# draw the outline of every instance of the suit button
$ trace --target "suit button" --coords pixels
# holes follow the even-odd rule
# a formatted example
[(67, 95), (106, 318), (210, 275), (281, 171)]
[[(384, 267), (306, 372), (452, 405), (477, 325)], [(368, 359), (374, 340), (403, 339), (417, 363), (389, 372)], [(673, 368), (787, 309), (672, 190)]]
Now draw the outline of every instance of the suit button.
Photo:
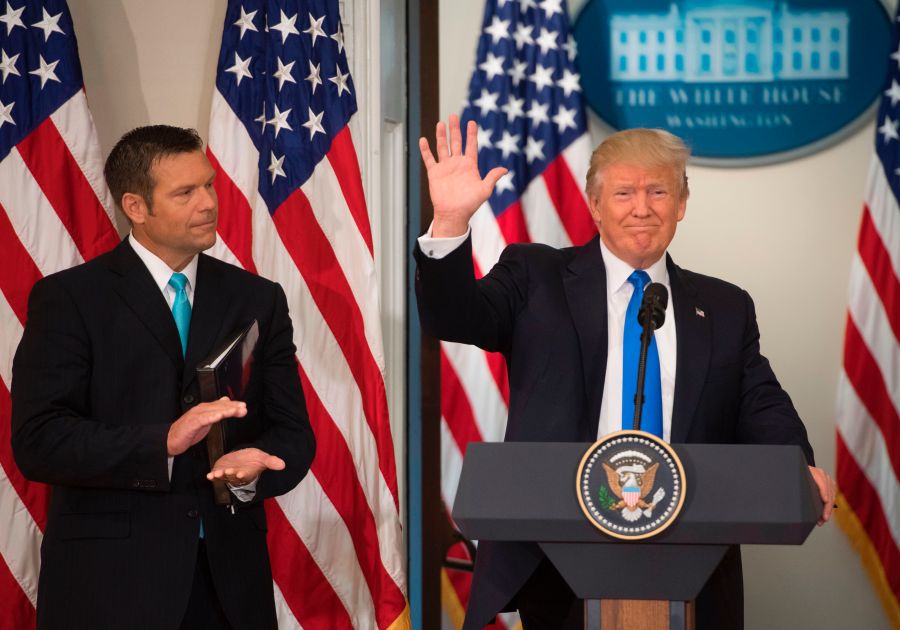
[(199, 513), (197, 509), (192, 509), (188, 510), (187, 515), (190, 518), (197, 518), (199, 514)]
[(183, 398), (183, 402), (189, 405), (195, 402), (195, 398), (193, 394), (186, 394)]

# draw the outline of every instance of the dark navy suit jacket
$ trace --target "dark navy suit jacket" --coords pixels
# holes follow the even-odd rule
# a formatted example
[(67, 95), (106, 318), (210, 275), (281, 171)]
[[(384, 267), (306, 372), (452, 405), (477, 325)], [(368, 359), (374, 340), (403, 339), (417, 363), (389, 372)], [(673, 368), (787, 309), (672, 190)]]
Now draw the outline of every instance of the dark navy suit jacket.
[[(127, 242), (90, 262), (41, 279), (31, 291), (26, 328), (14, 360), (12, 395), (12, 443), (16, 462), (27, 478), (53, 485), (41, 552), (42, 564), (39, 582), (38, 628), (88, 628), (177, 629), (185, 610), (196, 566), (199, 521), (202, 517), (208, 558), (223, 609), (235, 629), (275, 628), (275, 610), (266, 542), (266, 517), (261, 499), (286, 493), (307, 474), (315, 448), (296, 365), (291, 323), (284, 293), (278, 285), (207, 256), (200, 254), (186, 358), (168, 304), (144, 265)], [(233, 515), (214, 503), (203, 441), (175, 459), (170, 481), (167, 466), (166, 438), (170, 423), (200, 400), (195, 368), (229, 336), (255, 318), (260, 324), (260, 338), (245, 395), (249, 415), (225, 421), (227, 450), (252, 446), (285, 459), (285, 471), (262, 473), (255, 497)]]
[[(494, 268), (481, 280), (474, 280), (470, 239), (442, 260), (429, 258), (416, 246), (416, 286), (420, 318), (425, 331), (443, 340), (472, 344), (505, 355), (509, 373), (510, 397), (506, 441), (596, 441), (607, 361), (607, 312), (606, 273), (597, 236), (584, 246), (558, 249), (538, 244), (509, 245)], [(672, 443), (797, 444), (812, 465), (813, 455), (803, 424), (759, 349), (759, 335), (753, 303), (746, 291), (718, 279), (684, 270), (667, 259), (678, 345), (671, 436)], [(480, 628), (506, 607), (543, 558), (534, 544), (480, 543), (465, 628)], [(698, 620), (717, 616), (716, 606), (740, 607), (741, 596), (740, 559), (736, 549), (706, 589), (716, 594), (715, 599), (701, 594), (697, 603)], [(724, 603), (722, 593), (732, 595)]]

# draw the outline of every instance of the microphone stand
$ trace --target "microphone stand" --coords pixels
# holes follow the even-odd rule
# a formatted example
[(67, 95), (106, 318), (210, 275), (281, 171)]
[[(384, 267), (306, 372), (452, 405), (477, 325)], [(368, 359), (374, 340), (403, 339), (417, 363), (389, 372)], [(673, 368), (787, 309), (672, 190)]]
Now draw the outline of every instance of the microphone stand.
[(646, 317), (645, 321), (642, 326), (641, 342), (639, 358), (638, 372), (634, 404), (633, 430), (639, 431), (641, 426), (642, 409), (644, 401), (645, 376), (647, 355), (654, 331), (651, 317)]

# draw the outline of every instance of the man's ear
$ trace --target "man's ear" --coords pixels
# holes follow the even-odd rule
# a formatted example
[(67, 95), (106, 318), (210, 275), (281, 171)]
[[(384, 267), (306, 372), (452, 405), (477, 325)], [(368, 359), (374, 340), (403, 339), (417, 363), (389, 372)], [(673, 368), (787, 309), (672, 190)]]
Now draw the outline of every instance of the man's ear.
[(676, 218), (679, 223), (685, 216), (688, 199), (688, 195), (686, 193), (683, 199), (679, 203), (677, 210), (677, 214)]
[(121, 201), (121, 207), (123, 212), (133, 225), (139, 225), (144, 223), (149, 212), (147, 205), (142, 196), (134, 193), (127, 192), (123, 194)]
[(591, 194), (588, 198), (588, 204), (592, 220), (598, 225), (600, 224), (602, 216), (600, 211), (601, 201), (599, 194)]

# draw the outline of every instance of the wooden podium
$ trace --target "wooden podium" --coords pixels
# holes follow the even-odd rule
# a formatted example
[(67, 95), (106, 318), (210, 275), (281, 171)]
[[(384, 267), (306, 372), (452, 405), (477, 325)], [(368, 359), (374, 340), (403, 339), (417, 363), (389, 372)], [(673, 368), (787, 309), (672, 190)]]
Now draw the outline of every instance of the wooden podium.
[[(575, 443), (472, 443), (467, 450), (452, 515), (464, 535), (471, 540), (536, 542), (579, 598), (585, 600), (585, 629), (693, 629), (693, 601), (732, 544), (800, 545), (805, 541), (821, 514), (821, 501), (800, 448), (795, 446), (673, 444), (685, 470), (685, 504), (676, 523), (655, 537), (637, 542), (617, 540), (597, 530), (582, 513), (576, 494), (577, 467), (589, 444)], [(615, 567), (615, 571), (600, 571), (597, 567)]]

